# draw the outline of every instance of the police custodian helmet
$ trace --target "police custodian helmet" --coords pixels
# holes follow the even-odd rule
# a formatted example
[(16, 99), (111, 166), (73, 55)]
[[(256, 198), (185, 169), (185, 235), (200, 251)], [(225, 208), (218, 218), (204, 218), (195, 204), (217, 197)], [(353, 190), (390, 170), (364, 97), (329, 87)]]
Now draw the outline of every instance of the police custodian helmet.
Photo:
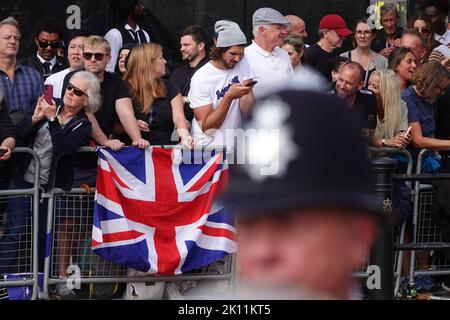
[(244, 164), (230, 164), (230, 178), (228, 190), (222, 198), (224, 205), (238, 214), (245, 216), (258, 215), (308, 207), (344, 207), (375, 213), (380, 204), (380, 200), (373, 191), (372, 173), (369, 162), (367, 146), (364, 141), (358, 120), (354, 114), (336, 97), (310, 91), (287, 90), (275, 93), (257, 102), (253, 109), (251, 118), (243, 127), (254, 131), (246, 139), (246, 143), (236, 143), (235, 158)]

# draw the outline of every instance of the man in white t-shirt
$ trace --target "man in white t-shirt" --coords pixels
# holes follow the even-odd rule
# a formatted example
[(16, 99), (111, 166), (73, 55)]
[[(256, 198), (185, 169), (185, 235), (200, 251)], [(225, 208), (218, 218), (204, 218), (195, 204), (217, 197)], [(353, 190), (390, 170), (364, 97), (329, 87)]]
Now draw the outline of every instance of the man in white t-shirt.
[(254, 97), (252, 91), (251, 79), (254, 78), (254, 74), (247, 60), (244, 56), (244, 50), (247, 43), (245, 36), (237, 24), (227, 20), (220, 20), (215, 23), (215, 30), (216, 34), (215, 45), (211, 49), (210, 56), (211, 60), (196, 72), (192, 78), (190, 90), (188, 96), (194, 115), (192, 126), (192, 134), (195, 138), (198, 145), (208, 145), (232, 147), (234, 130), (240, 127), (242, 116), (248, 114), (254, 102)]
[(256, 98), (269, 94), (281, 88), (293, 75), (293, 69), (288, 54), (278, 46), (282, 40), (287, 34), (286, 28), (291, 23), (279, 12), (271, 8), (259, 8), (253, 15), (253, 31), (254, 39), (252, 44), (245, 49), (245, 54), (250, 64), (256, 75), (255, 79), (259, 83), (254, 89), (254, 93)]
[(67, 74), (72, 71), (78, 70), (84, 68), (84, 61), (82, 55), (82, 46), (83, 42), (90, 34), (89, 32), (81, 30), (76, 30), (71, 34), (69, 38), (68, 53), (68, 61), (70, 67), (49, 76), (45, 81), (45, 85), (53, 85), (53, 97), (60, 100), (63, 95), (62, 91), (63, 87), (64, 80)]

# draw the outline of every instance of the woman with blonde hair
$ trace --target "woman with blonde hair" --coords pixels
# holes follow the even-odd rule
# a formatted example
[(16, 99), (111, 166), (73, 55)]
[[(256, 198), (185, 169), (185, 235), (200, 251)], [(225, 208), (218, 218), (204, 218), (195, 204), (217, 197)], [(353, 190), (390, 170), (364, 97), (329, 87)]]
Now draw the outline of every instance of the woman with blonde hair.
[(189, 133), (188, 124), (185, 118), (183, 108), (183, 101), (179, 89), (171, 82), (162, 78), (166, 73), (166, 61), (163, 56), (163, 51), (161, 45), (154, 43), (146, 43), (137, 46), (131, 50), (128, 62), (128, 69), (124, 79), (128, 86), (132, 97), (133, 105), (136, 117), (144, 139), (147, 139), (151, 145), (169, 145), (178, 144), (180, 139), (182, 144), (190, 148), (194, 146), (195, 141)]
[(387, 69), (373, 71), (369, 81), (369, 89), (373, 91), (377, 99), (377, 125), (373, 139), (373, 145), (377, 147), (385, 146), (389, 147), (404, 148), (409, 142), (409, 136), (404, 136), (408, 126), (407, 109), (406, 104), (401, 100), (400, 93), (400, 83), (394, 71)]

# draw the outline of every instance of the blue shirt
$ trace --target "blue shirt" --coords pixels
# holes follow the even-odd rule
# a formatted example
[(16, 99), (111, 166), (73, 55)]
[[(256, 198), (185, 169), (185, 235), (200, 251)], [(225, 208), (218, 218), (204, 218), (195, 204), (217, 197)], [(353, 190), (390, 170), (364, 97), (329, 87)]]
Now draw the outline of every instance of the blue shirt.
[[(436, 128), (435, 111), (435, 106), (417, 95), (412, 86), (409, 86), (402, 92), (401, 97), (407, 105), (408, 111), (408, 122), (419, 122), (422, 132), (422, 137), (434, 137), (435, 132)], [(409, 144), (407, 149), (412, 153), (413, 157), (416, 157), (420, 149), (413, 147), (412, 144)]]
[(43, 82), (41, 76), (35, 69), (21, 65), (17, 65), (14, 71), (13, 82), (4, 71), (0, 69), (0, 90), (6, 101), (10, 113), (20, 110), (27, 114), (33, 114), (36, 105), (39, 98), (43, 93)]

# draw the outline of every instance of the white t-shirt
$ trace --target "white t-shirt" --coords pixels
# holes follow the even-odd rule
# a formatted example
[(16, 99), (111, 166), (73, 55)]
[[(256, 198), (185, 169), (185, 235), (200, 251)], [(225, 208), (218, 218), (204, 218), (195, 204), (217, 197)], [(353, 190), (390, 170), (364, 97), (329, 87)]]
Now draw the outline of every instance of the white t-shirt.
[[(224, 70), (216, 68), (210, 61), (199, 69), (194, 75), (191, 80), (190, 89), (188, 96), (190, 103), (190, 107), (193, 109), (211, 104), (215, 110), (232, 83), (243, 83), (243, 81), (254, 78), (254, 74), (245, 56), (241, 61), (236, 64), (234, 68)], [(231, 129), (236, 129), (240, 127), (242, 116), (240, 108), (240, 99), (235, 99), (231, 104), (229, 111), (222, 125), (218, 129), (216, 133), (210, 136), (205, 135), (195, 117), (192, 122), (191, 134), (196, 138), (196, 143), (199, 145), (227, 146), (227, 148), (232, 148), (234, 140), (230, 139), (225, 135), (234, 133)]]
[(71, 72), (70, 68), (66, 68), (66, 69), (51, 75), (46, 79), (45, 84), (45, 86), (49, 84), (53, 86), (53, 97), (59, 99), (63, 97), (62, 88), (63, 90), (63, 83), (64, 79), (69, 72)]
[[(118, 57), (119, 50), (124, 45), (121, 32), (117, 28), (113, 28), (106, 33), (104, 37), (109, 43), (111, 47), (111, 58), (110, 62), (106, 66), (105, 70), (110, 72), (114, 72)], [(150, 42), (150, 36), (146, 31), (142, 29), (145, 36), (147, 42)], [(131, 30), (133, 29), (127, 24), (126, 24), (124, 29)], [(135, 32), (141, 29), (139, 26), (136, 26)], [(144, 42), (143, 39), (140, 41)]]
[(253, 79), (259, 82), (254, 86), (253, 91), (256, 99), (282, 88), (285, 83), (294, 75), (292, 66), (287, 52), (277, 46), (272, 52), (268, 52), (263, 49), (253, 41), (253, 43), (245, 49), (245, 55), (247, 58), (251, 67), (257, 76)]

